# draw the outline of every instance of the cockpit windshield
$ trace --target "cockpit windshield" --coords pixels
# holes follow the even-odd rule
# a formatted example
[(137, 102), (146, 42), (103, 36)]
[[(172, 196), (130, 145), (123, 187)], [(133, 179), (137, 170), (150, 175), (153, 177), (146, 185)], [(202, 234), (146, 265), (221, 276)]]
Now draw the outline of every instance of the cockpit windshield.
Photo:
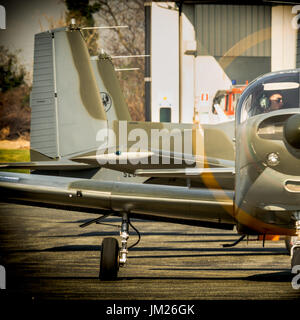
[(290, 72), (288, 73), (279, 73), (257, 81), (250, 85), (244, 93), (245, 95), (240, 103), (241, 103), (239, 117), (240, 122), (243, 122), (249, 118), (260, 114), (272, 112), (283, 109), (295, 108), (299, 108), (299, 72)]

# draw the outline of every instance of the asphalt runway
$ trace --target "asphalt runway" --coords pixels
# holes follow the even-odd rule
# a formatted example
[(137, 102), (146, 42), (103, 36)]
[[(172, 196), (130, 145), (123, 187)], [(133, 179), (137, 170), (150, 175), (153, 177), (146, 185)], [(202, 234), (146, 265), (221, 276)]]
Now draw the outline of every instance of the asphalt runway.
[[(97, 301), (110, 300), (200, 300), (208, 301), (221, 300), (296, 300), (300, 298), (300, 290), (293, 289), (291, 282), (294, 276), (290, 271), (290, 259), (283, 242), (266, 241), (265, 247), (252, 237), (248, 243), (245, 239), (234, 248), (223, 248), (222, 244), (232, 243), (239, 237), (235, 232), (164, 223), (135, 220), (131, 220), (141, 234), (141, 242), (129, 252), (128, 266), (120, 269), (118, 281), (101, 282), (98, 278), (101, 243), (104, 236), (118, 236), (119, 218), (109, 218), (105, 222), (114, 224), (118, 227), (94, 224), (82, 229), (79, 225), (98, 216), (91, 214), (0, 203), (0, 264), (6, 268), (6, 295), (16, 297), (22, 297), (36, 301), (73, 300)], [(135, 232), (130, 230), (129, 246), (137, 240)]]

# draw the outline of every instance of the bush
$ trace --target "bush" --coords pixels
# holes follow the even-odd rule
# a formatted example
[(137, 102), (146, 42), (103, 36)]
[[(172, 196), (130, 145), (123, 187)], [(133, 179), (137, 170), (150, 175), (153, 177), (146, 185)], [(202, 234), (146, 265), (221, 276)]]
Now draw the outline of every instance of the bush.
[(2, 46), (0, 46), (0, 91), (5, 92), (11, 89), (19, 86), (25, 83), (24, 79), (26, 74), (25, 67), (19, 64), (18, 58), (16, 54), (10, 53), (9, 50)]
[(0, 140), (7, 139), (11, 140), (16, 139), (21, 137), (29, 141), (30, 133), (30, 112), (29, 101), (30, 87), (25, 84), (16, 87), (11, 89), (4, 92), (0, 92)]
[(17, 54), (12, 53), (6, 48), (0, 45), (0, 139), (16, 139), (20, 137), (29, 140), (30, 128), (30, 111), (29, 102), (30, 88), (25, 79), (27, 75), (25, 67), (19, 63), (19, 60)]

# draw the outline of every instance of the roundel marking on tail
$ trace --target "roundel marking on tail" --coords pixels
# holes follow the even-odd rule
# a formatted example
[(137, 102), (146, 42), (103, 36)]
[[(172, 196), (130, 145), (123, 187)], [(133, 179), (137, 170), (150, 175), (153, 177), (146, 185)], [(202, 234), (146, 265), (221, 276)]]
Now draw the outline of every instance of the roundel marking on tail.
[(101, 97), (105, 112), (108, 112), (110, 109), (112, 105), (112, 100), (109, 94), (105, 92), (100, 92)]

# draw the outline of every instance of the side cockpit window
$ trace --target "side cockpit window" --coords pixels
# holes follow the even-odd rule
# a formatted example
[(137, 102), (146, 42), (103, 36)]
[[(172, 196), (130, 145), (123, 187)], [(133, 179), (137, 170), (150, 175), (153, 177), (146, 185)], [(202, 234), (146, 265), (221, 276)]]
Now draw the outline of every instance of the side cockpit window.
[(240, 122), (243, 122), (249, 118), (258, 115), (285, 109), (295, 108), (299, 108), (299, 77), (298, 72), (287, 74), (282, 74), (270, 76), (255, 83), (247, 90), (247, 94), (243, 100), (240, 112)]
[(254, 108), (252, 108), (252, 94), (249, 94), (247, 98), (245, 100), (242, 107), (241, 120), (241, 122), (244, 122), (247, 118), (251, 117), (251, 112), (255, 111), (254, 110)]

